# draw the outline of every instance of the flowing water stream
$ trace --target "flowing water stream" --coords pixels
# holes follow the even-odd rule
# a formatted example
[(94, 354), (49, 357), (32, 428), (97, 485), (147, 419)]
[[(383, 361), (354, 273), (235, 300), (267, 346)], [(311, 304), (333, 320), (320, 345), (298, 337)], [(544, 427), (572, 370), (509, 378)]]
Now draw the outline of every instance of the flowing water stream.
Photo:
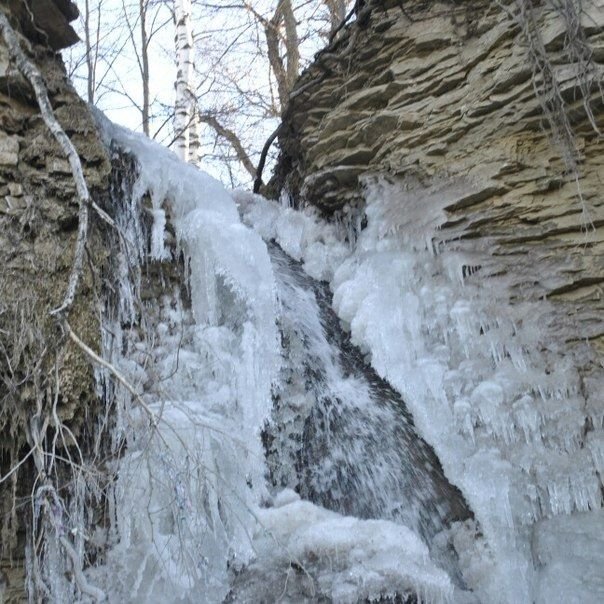
[(450, 526), (451, 522), (470, 518), (471, 513), (460, 491), (448, 482), (431, 447), (417, 435), (412, 419), (400, 395), (370, 367), (361, 350), (354, 346), (331, 307), (331, 295), (327, 286), (309, 277), (302, 267), (272, 242), (269, 249), (276, 280), (280, 305), (279, 320), (284, 356), (279, 385), (275, 390), (273, 420), (264, 433), (271, 481), (274, 486), (293, 488), (304, 498), (342, 514), (363, 518), (386, 519), (402, 523), (421, 535), (429, 547), (435, 534)]

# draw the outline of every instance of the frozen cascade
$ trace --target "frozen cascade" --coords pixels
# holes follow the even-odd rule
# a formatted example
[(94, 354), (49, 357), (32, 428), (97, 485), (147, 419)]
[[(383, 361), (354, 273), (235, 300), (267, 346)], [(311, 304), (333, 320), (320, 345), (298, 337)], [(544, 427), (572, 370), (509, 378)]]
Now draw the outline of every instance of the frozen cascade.
[[(86, 576), (115, 602), (200, 602), (230, 601), (349, 602), (393, 598), (464, 602), (552, 602), (556, 593), (566, 601), (601, 602), (604, 594), (597, 567), (604, 537), (601, 523), (603, 450), (602, 381), (597, 373), (580, 383), (571, 359), (562, 358), (548, 334), (548, 302), (508, 303), (509, 282), (523, 275), (499, 276), (495, 260), (466, 242), (440, 242), (438, 229), (444, 213), (421, 218), (421, 194), (403, 218), (398, 214), (402, 199), (416, 194), (379, 180), (367, 182), (366, 228), (343, 236), (342, 227), (365, 223), (351, 215), (341, 225), (324, 223), (310, 208), (301, 212), (244, 192), (228, 193), (210, 177), (180, 163), (162, 148), (105, 123), (106, 138), (134, 157), (114, 181), (113, 210), (122, 235), (116, 236), (103, 336), (103, 354), (136, 388), (138, 400), (99, 370), (99, 388), (107, 393), (114, 428), (113, 463), (108, 468), (116, 477), (109, 494), (105, 525), (87, 538), (97, 560)], [(580, 535), (589, 557), (565, 547), (569, 535)], [(442, 182), (432, 196), (450, 195)], [(474, 595), (454, 587), (451, 579), (472, 589)], [(57, 573), (58, 593), (66, 581)], [(177, 280), (190, 273), (185, 287)]]
[[(573, 358), (560, 354), (559, 337), (576, 338), (572, 327), (561, 337), (558, 324), (552, 332), (553, 308), (547, 300), (511, 299), (532, 273), (519, 257), (516, 271), (502, 274), (494, 251), (464, 237), (464, 223), (445, 226), (446, 213), (439, 210), (426, 214), (425, 208), (444, 208), (473, 191), (471, 182), (420, 183), (373, 175), (365, 180), (366, 205), (362, 209), (367, 226), (349, 238), (356, 243), (346, 251), (338, 241), (337, 225), (325, 224), (309, 207), (298, 213), (296, 232), (284, 227), (292, 210), (240, 193), (245, 219), (268, 239), (275, 239), (284, 249), (293, 251), (308, 273), (330, 282), (335, 312), (350, 329), (352, 342), (360, 348), (376, 371), (399, 391), (413, 416), (417, 432), (434, 447), (448, 479), (461, 489), (479, 524), (456, 524), (451, 533), (464, 578), (481, 601), (497, 603), (572, 601), (599, 603), (604, 597), (604, 590), (590, 563), (582, 570), (580, 557), (566, 557), (562, 536), (567, 517), (569, 526), (584, 526), (594, 531), (591, 552), (601, 546), (604, 530), (597, 522), (602, 504), (603, 380), (602, 371), (580, 380)], [(547, 580), (559, 570), (566, 577), (579, 572), (586, 583), (578, 600), (573, 582), (563, 591), (559, 580), (556, 584), (560, 600), (552, 599)], [(535, 557), (537, 535), (555, 548), (538, 561)], [(546, 539), (549, 530), (558, 532)], [(583, 514), (585, 520), (572, 522)]]
[[(98, 377), (113, 394), (113, 447), (118, 460), (111, 469), (117, 474), (109, 501), (108, 530), (99, 530), (94, 539), (106, 550), (104, 564), (90, 570), (91, 579), (102, 584), (112, 602), (195, 601), (194, 593), (202, 591), (206, 602), (221, 602), (229, 588), (229, 570), (249, 562), (254, 553), (250, 535), (256, 522), (254, 509), (267, 496), (260, 431), (271, 406), (271, 383), (278, 364), (274, 282), (268, 254), (262, 239), (242, 224), (231, 196), (213, 178), (177, 160), (168, 150), (100, 119), (108, 145), (113, 149), (114, 161), (111, 208), (120, 231), (115, 236), (112, 273), (103, 325), (103, 355), (139, 393), (135, 399), (122, 384), (112, 384), (106, 372)], [(183, 273), (190, 276), (182, 286), (178, 281)]]
[[(107, 523), (90, 538), (99, 553), (97, 563), (86, 572), (90, 581), (104, 589), (111, 602), (240, 602), (273, 600), (353, 602), (391, 597), (432, 602), (449, 601), (454, 589), (449, 575), (434, 563), (448, 546), (430, 552), (424, 541), (469, 513), (461, 494), (447, 482), (431, 449), (413, 432), (413, 424), (398, 394), (366, 366), (359, 351), (350, 344), (330, 309), (327, 289), (311, 279), (277, 247), (267, 248), (260, 237), (241, 223), (233, 197), (208, 176), (179, 162), (162, 148), (100, 119), (114, 154), (113, 212), (119, 226), (104, 324), (103, 354), (138, 392), (137, 399), (102, 371), (98, 377), (114, 409), (114, 483), (108, 497)], [(302, 411), (302, 451), (285, 445), (277, 453), (271, 431), (283, 428), (286, 397), (291, 408)], [(265, 442), (272, 440), (267, 470), (279, 487), (271, 495), (264, 481), (267, 471), (261, 438), (262, 427)], [(186, 289), (176, 282), (178, 263), (189, 277)], [(284, 486), (295, 486), (305, 500), (290, 490), (277, 493)], [(276, 415), (268, 422), (274, 398), (278, 402)], [(277, 459), (285, 466), (279, 471), (271, 466)], [(280, 328), (283, 346), (279, 346), (277, 324)]]
[(352, 344), (331, 307), (331, 295), (326, 284), (314, 280), (274, 243), (269, 248), (277, 282), (280, 305), (279, 322), (285, 356), (279, 382), (275, 389), (275, 406), (272, 422), (265, 431), (271, 477), (275, 486), (295, 489), (305, 498), (333, 510), (361, 518), (379, 518), (396, 520), (410, 527), (430, 543), (433, 536), (455, 521), (468, 519), (471, 514), (460, 492), (448, 482), (432, 449), (417, 435), (411, 418), (400, 396), (367, 363), (359, 349)]

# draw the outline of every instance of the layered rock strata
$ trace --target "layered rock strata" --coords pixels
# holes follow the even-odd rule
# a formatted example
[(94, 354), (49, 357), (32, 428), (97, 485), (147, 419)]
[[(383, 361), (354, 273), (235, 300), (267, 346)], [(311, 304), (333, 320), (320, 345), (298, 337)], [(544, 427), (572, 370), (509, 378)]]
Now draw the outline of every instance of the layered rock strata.
[[(332, 47), (321, 53), (296, 84), (280, 133), (281, 155), (276, 173), (277, 188), (286, 191), (299, 203), (311, 203), (327, 214), (347, 215), (363, 204), (363, 182), (378, 174), (400, 189), (399, 228), (430, 227), (436, 249), (442, 243), (497, 259), (498, 273), (508, 275), (512, 299), (549, 300), (558, 311), (549, 329), (564, 331), (567, 349), (576, 350), (585, 375), (600, 369), (604, 346), (604, 203), (602, 195), (603, 140), (589, 123), (572, 66), (565, 64), (561, 48), (566, 30), (558, 17), (545, 9), (539, 12), (543, 42), (552, 59), (573, 119), (579, 160), (579, 184), (565, 176), (566, 167), (559, 150), (549, 137), (541, 106), (535, 94), (526, 45), (516, 25), (497, 3), (473, 0), (460, 6), (454, 3), (405, 2), (403, 11), (396, 2), (376, 3), (366, 24), (351, 24)], [(604, 59), (604, 4), (597, 0), (585, 5), (582, 21), (593, 49), (593, 68), (602, 74)], [(604, 126), (601, 96), (597, 90), (589, 102), (599, 126)]]
[[(4, 39), (0, 36), (0, 355), (0, 475), (4, 477), (27, 453), (31, 424), (54, 408), (57, 420), (64, 423), (76, 435), (90, 431), (84, 421), (93, 415), (97, 403), (92, 368), (75, 345), (69, 342), (49, 312), (60, 305), (66, 289), (72, 263), (78, 224), (78, 198), (69, 163), (43, 120), (32, 88), (11, 62)], [(65, 0), (33, 0), (29, 2), (11, 2), (1, 8), (19, 35), (21, 44), (43, 76), (56, 116), (78, 151), (88, 185), (93, 194), (107, 188), (110, 163), (87, 106), (77, 95), (68, 80), (60, 57), (55, 51), (74, 42), (77, 38), (68, 22), (77, 16), (75, 5)], [(0, 488), (1, 527), (0, 554), (7, 584), (0, 593), (5, 602), (22, 597), (24, 585), (19, 569), (23, 548), (22, 499), (30, 495), (36, 473), (31, 456)], [(85, 268), (76, 302), (69, 319), (73, 328), (83, 340), (98, 350), (99, 332), (98, 308), (99, 273), (95, 273), (90, 262)], [(97, 228), (89, 234), (88, 252), (98, 271), (107, 255)]]

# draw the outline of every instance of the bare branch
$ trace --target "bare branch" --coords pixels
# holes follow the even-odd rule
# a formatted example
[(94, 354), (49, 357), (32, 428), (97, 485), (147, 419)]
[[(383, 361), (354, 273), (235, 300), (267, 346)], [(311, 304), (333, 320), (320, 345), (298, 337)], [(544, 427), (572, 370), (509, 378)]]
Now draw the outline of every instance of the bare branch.
[(110, 371), (117, 381), (124, 386), (149, 417), (150, 421), (153, 426), (157, 426), (159, 420), (157, 416), (148, 406), (136, 390), (116, 368), (97, 354), (78, 337), (66, 321), (63, 324), (69, 337), (86, 355), (93, 363)]
[(265, 143), (261, 153), (257, 171), (255, 177), (253, 188), (253, 193), (259, 193), (261, 187), (263, 183), (262, 179), (262, 175), (264, 168), (268, 152), (278, 133), (280, 127), (277, 127), (274, 131), (269, 137)]
[(233, 148), (239, 160), (248, 173), (252, 178), (256, 178), (256, 169), (235, 132), (222, 125), (214, 115), (207, 113), (199, 113), (199, 120), (213, 128), (218, 135), (226, 139)]

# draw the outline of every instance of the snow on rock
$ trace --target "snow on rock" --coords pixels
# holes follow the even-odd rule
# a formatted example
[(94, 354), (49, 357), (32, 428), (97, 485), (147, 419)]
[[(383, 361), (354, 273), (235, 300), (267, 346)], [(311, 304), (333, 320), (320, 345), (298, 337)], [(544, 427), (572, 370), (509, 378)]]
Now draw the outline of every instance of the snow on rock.
[(233, 195), (245, 222), (253, 227), (256, 232), (266, 240), (275, 240), (285, 252), (293, 258), (302, 261), (305, 271), (312, 277), (318, 280), (330, 280), (336, 268), (349, 253), (349, 247), (343, 242), (342, 229), (321, 220), (314, 209), (310, 207), (298, 212), (291, 208), (276, 204), (260, 196), (238, 189)]
[(275, 496), (275, 507), (257, 510), (258, 525), (254, 540), (257, 557), (249, 572), (258, 572), (262, 569), (273, 569), (273, 573), (264, 582), (243, 583), (237, 588), (235, 602), (272, 601), (276, 593), (282, 593), (282, 601), (297, 602), (309, 598), (317, 602), (321, 597), (340, 604), (353, 604), (366, 599), (371, 600), (386, 596), (417, 594), (422, 602), (449, 602), (454, 589), (447, 574), (432, 563), (426, 546), (417, 535), (404, 526), (381, 520), (364, 520), (340, 515), (302, 500), (289, 489)]

